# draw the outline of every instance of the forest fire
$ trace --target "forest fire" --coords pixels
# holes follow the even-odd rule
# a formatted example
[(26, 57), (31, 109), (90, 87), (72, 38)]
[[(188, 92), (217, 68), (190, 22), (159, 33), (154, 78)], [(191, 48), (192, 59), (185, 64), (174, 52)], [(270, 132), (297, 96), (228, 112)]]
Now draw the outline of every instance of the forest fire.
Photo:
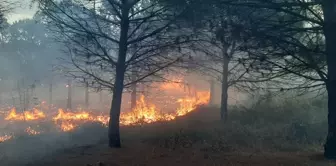
[(161, 112), (154, 104), (148, 103), (145, 100), (145, 98), (142, 94), (140, 98), (140, 99), (137, 103), (136, 107), (130, 112), (126, 113), (122, 113), (121, 116), (120, 121), (121, 125), (130, 125), (140, 123), (151, 123), (159, 121), (169, 121), (175, 119), (174, 115), (166, 114)]
[(182, 99), (178, 99), (178, 101), (177, 101), (180, 105), (176, 111), (177, 115), (177, 116), (181, 116), (185, 115), (190, 112), (196, 109), (197, 107), (197, 106), (206, 104), (209, 102), (210, 96), (210, 92), (198, 92), (197, 91), (196, 96), (183, 98)]
[(109, 120), (108, 116), (100, 116), (102, 115), (96, 116), (91, 113), (83, 111), (79, 112), (66, 112), (62, 109), (60, 109), (59, 108), (58, 113), (54, 118), (52, 118), (56, 125), (57, 124), (59, 126), (62, 131), (67, 132), (72, 130), (79, 126), (81, 124), (83, 124), (87, 122), (97, 122), (102, 124), (106, 127)]
[[(198, 106), (208, 104), (210, 97), (210, 92), (206, 91), (199, 91), (193, 90), (193, 93), (190, 93), (190, 88), (187, 93), (185, 89), (179, 82), (182, 80), (176, 80), (176, 82), (161, 84), (160, 89), (162, 89), (171, 92), (171, 91), (175, 92), (182, 93), (183, 97), (171, 97), (171, 104), (176, 106), (175, 111), (165, 112), (160, 108), (161, 104), (155, 104), (143, 95), (140, 95), (138, 100), (137, 100), (135, 108), (128, 112), (122, 112), (120, 116), (120, 125), (124, 126), (144, 124), (148, 124), (156, 122), (171, 121), (180, 116), (183, 116), (196, 109)], [(33, 123), (39, 127), (40, 122), (51, 122), (50, 125), (54, 125), (61, 132), (70, 132), (87, 123), (98, 123), (105, 127), (108, 126), (109, 119), (109, 114), (99, 114), (93, 111), (81, 110), (77, 111), (58, 109), (58, 113), (53, 115), (49, 114), (47, 115), (42, 111), (36, 108), (35, 108), (30, 111), (25, 111), (22, 113), (17, 113), (16, 109), (12, 108), (4, 118), (4, 120), (12, 122), (21, 121), (25, 124), (28, 122)], [(38, 135), (45, 131), (38, 131), (29, 126), (23, 131), (29, 135)], [(0, 137), (0, 142), (4, 142), (13, 138), (14, 136), (6, 135)]]
[[(176, 119), (176, 117), (185, 115), (190, 112), (197, 108), (197, 106), (207, 104), (209, 100), (210, 96), (209, 92), (198, 92), (196, 96), (187, 97), (176, 100), (180, 104), (176, 112), (170, 113), (164, 113), (157, 107), (153, 104), (145, 100), (145, 98), (142, 94), (137, 102), (136, 107), (132, 111), (128, 112), (122, 112), (120, 116), (120, 125), (124, 126), (133, 125), (144, 123), (152, 123), (162, 121), (170, 121)], [(95, 122), (100, 123), (104, 126), (108, 126), (109, 116), (105, 115), (100, 115), (96, 116), (91, 113), (87, 112), (66, 112), (60, 108), (57, 115), (53, 119), (57, 125), (58, 123), (62, 131), (70, 131), (74, 129), (84, 123), (89, 122)]]
[(58, 112), (57, 116), (53, 118), (54, 121), (61, 120), (87, 120), (92, 119), (91, 115), (87, 112), (80, 112), (76, 113), (72, 112), (66, 112), (62, 109), (59, 109)]
[(5, 120), (14, 121), (32, 121), (36, 120), (43, 119), (46, 117), (44, 113), (43, 112), (36, 109), (34, 109), (31, 111), (24, 111), (24, 112), (19, 114), (17, 113), (15, 108), (12, 108), (10, 112), (5, 119)]

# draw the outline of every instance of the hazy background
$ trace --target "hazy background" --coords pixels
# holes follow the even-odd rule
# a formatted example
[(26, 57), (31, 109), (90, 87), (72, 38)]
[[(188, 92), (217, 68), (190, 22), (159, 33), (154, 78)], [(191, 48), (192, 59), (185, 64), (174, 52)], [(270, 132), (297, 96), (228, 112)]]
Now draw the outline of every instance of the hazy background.
[(9, 23), (13, 23), (15, 21), (22, 19), (28, 18), (32, 18), (35, 12), (36, 12), (36, 8), (35, 6), (31, 6), (31, 4), (29, 0), (8, 0), (17, 3), (18, 3), (18, 7), (11, 13), (7, 15), (8, 21)]

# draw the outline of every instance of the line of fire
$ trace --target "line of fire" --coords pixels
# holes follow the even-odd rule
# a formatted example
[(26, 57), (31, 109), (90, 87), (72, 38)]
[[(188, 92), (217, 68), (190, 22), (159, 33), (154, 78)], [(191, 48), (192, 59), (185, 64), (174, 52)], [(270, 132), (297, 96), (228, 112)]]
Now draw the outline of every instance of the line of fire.
[[(1, 109), (0, 122), (4, 126), (0, 135), (0, 143), (16, 138), (16, 136), (24, 134), (29, 135), (38, 135), (49, 132), (71, 132), (79, 128), (83, 125), (89, 123), (96, 123), (105, 127), (108, 127), (109, 117), (108, 111), (109, 106), (108, 103), (103, 104), (101, 92), (99, 95), (100, 99), (98, 101), (100, 108), (94, 108), (95, 106), (89, 106), (88, 94), (85, 94), (85, 102), (81, 105), (79, 104), (75, 109), (63, 108), (52, 103), (44, 101), (39, 101), (37, 104), (24, 109), (13, 106), (8, 106)], [(158, 122), (172, 121), (181, 116), (183, 116), (193, 111), (199, 106), (205, 105), (209, 104), (210, 98), (210, 92), (209, 88), (198, 88), (188, 83), (181, 77), (179, 78), (172, 78), (170, 81), (161, 83), (153, 83), (153, 89), (145, 91), (148, 93), (138, 93), (137, 96), (136, 104), (133, 109), (130, 107), (131, 103), (129, 99), (130, 95), (127, 93), (124, 94), (123, 107), (120, 119), (120, 125), (123, 126), (140, 125)], [(70, 84), (68, 84), (64, 86), (71, 92)], [(73, 93), (67, 93), (71, 95)]]

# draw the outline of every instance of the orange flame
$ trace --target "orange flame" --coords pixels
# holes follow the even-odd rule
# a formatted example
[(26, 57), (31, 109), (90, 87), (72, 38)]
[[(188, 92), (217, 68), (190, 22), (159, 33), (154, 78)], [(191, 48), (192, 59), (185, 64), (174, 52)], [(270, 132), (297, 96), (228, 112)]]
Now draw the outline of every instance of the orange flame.
[(19, 114), (18, 115), (15, 108), (12, 108), (10, 112), (5, 119), (6, 120), (14, 120), (25, 121), (23, 120), (28, 121), (32, 121), (42, 119), (46, 117), (44, 113), (43, 112), (36, 109), (33, 109), (33, 111), (24, 111), (23, 113)]
[(176, 112), (177, 114), (177, 116), (183, 116), (192, 111), (196, 109), (198, 106), (203, 105), (208, 103), (210, 99), (210, 92), (197, 92), (196, 96), (188, 97), (180, 99), (179, 98), (177, 102), (181, 103), (180, 104), (180, 105)]
[(109, 119), (109, 117), (107, 116), (97, 116), (93, 115), (88, 112), (83, 111), (79, 112), (65, 112), (64, 110), (60, 109), (58, 111), (57, 117), (56, 115), (53, 119), (57, 125), (58, 123), (60, 128), (63, 131), (70, 131), (75, 129), (80, 123), (91, 122), (98, 122), (105, 126), (107, 126)]
[(142, 94), (140, 98), (140, 99), (137, 103), (136, 107), (130, 112), (126, 113), (122, 113), (120, 117), (120, 123), (123, 125), (129, 125), (139, 123), (151, 123), (159, 121), (169, 121), (174, 119), (175, 118), (174, 116), (170, 116), (161, 112), (161, 111), (157, 109), (155, 105), (148, 103), (145, 100), (145, 98)]
[(97, 116), (95, 119), (96, 121), (102, 123), (103, 126), (107, 127), (109, 122), (109, 119), (111, 119), (107, 116), (106, 116), (100, 115), (102, 116)]
[(196, 109), (198, 106), (203, 105), (208, 103), (210, 98), (210, 93), (208, 92), (197, 92), (196, 96), (179, 99), (177, 101), (180, 105), (176, 111), (175, 114), (164, 113), (159, 110), (156, 106), (145, 101), (145, 99), (143, 95), (141, 95), (140, 99), (137, 103), (136, 107), (131, 111), (133, 112), (123, 113), (121, 114), (120, 121), (121, 125), (129, 125), (141, 123), (151, 123), (161, 121), (170, 121), (175, 119), (179, 116), (183, 116), (192, 111)]
[[(192, 88), (193, 94), (189, 93), (187, 97), (178, 98), (177, 99), (175, 95), (166, 101), (173, 101), (179, 104), (175, 112), (166, 113), (168, 112), (163, 112), (155, 104), (148, 102), (142, 94), (136, 104), (135, 108), (129, 112), (122, 112), (120, 116), (120, 125), (126, 126), (147, 123), (152, 123), (160, 121), (170, 121), (175, 119), (180, 116), (184, 116), (197, 108), (198, 106), (203, 105), (208, 103), (210, 99), (210, 92), (206, 91), (202, 92), (198, 92)], [(72, 131), (81, 125), (88, 122), (96, 122), (100, 123), (107, 128), (109, 121), (110, 117), (107, 115), (96, 115), (93, 113), (86, 111), (81, 111), (75, 112), (65, 111), (62, 109), (58, 109), (58, 114), (50, 118), (61, 131), (66, 132)], [(5, 118), (5, 120), (18, 121), (33, 121), (42, 119), (46, 118), (45, 114), (41, 111), (37, 109), (33, 109), (32, 111), (26, 111), (22, 113), (18, 114), (14, 108), (10, 110), (10, 112)], [(182, 85), (183, 79), (173, 79), (173, 82), (164, 83), (159, 85), (161, 89), (169, 92), (176, 92), (181, 93), (185, 95), (184, 89)], [(24, 131), (31, 135), (36, 135), (41, 133), (39, 131), (33, 130), (30, 126)], [(4, 141), (12, 138), (12, 136), (4, 136), (0, 138), (0, 143), (2, 140)]]
[(74, 112), (65, 112), (64, 110), (60, 109), (58, 111), (58, 115), (52, 119), (56, 121), (59, 120), (87, 120), (91, 118), (90, 114), (86, 112), (72, 113)]

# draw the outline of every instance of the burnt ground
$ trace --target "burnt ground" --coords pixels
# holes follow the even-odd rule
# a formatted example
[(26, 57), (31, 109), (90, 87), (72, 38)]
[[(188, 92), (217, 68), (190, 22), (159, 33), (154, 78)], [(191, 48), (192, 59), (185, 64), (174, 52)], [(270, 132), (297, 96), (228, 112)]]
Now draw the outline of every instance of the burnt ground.
[[(13, 156), (11, 160), (0, 160), (0, 166), (28, 165), (33, 166), (143, 166), (154, 166), (161, 165), (165, 166), (179, 165), (184, 166), (189, 165), (202, 166), (247, 165), (270, 166), (277, 165), (292, 166), (310, 165), (327, 166), (336, 165), (336, 162), (328, 161), (324, 160), (322, 156), (321, 142), (304, 142), (300, 139), (294, 141), (287, 139), (288, 136), (279, 138), (277, 137), (284, 133), (283, 129), (279, 129), (279, 135), (269, 133), (269, 131), (274, 131), (274, 129), (259, 131), (260, 129), (244, 127), (242, 129), (241, 125), (231, 125), (235, 122), (229, 122), (225, 125), (217, 119), (218, 111), (214, 109), (203, 108), (187, 116), (171, 122), (161, 123), (131, 127), (122, 128), (123, 146), (121, 149), (112, 149), (108, 148), (106, 142), (106, 129), (85, 128), (80, 132), (75, 132), (71, 136), (67, 136), (68, 140), (67, 145), (58, 140), (58, 143), (55, 143), (58, 148), (47, 148), (44, 155), (38, 153), (39, 158), (22, 162), (12, 162), (21, 158)], [(38, 142), (34, 137), (34, 146), (41, 144), (41, 138)], [(24, 147), (19, 154), (25, 154)], [(20, 145), (12, 142), (12, 145)], [(0, 151), (4, 150), (0, 145)], [(264, 135), (272, 135), (271, 137)]]

